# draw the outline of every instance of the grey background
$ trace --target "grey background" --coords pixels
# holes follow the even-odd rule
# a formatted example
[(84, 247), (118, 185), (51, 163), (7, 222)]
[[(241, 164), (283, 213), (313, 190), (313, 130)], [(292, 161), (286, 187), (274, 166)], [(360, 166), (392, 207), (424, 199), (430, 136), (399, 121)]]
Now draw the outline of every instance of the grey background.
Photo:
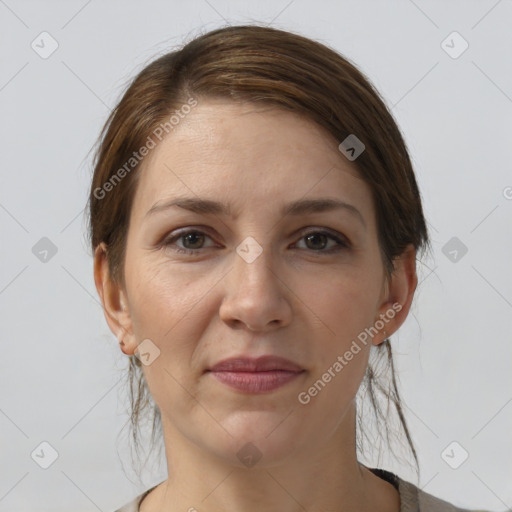
[[(328, 43), (356, 63), (382, 93), (402, 129), (411, 153), (433, 237), (434, 257), (418, 267), (420, 282), (412, 312), (393, 340), (406, 416), (421, 460), (421, 488), (460, 506), (498, 511), (512, 508), (512, 335), (512, 229), (512, 66), (512, 0), (460, 1), (241, 1), (44, 1), (0, 0), (0, 115), (1, 121), (0, 252), (0, 335), (2, 350), (0, 361), (0, 511), (111, 511), (166, 476), (164, 466), (150, 465), (142, 484), (132, 482), (126, 445), (116, 446), (117, 436), (126, 419), (126, 389), (122, 380), (127, 362), (105, 322), (93, 282), (92, 259), (85, 241), (85, 207), (91, 170), (90, 150), (106, 117), (127, 83), (151, 58), (204, 31), (229, 23), (264, 22)], [(58, 453), (58, 459), (44, 470), (30, 456), (46, 440)], [(404, 479), (414, 479), (409, 467), (386, 458), (369, 462), (396, 472)], [(43, 59), (30, 44), (52, 48), (50, 39), (41, 40), (43, 30), (59, 43), (57, 51)], [(455, 59), (445, 51), (460, 52), (462, 40), (452, 37), (442, 43), (455, 30), (470, 46)], [(456, 470), (447, 463), (460, 460), (463, 448), (470, 456)], [(47, 237), (58, 252), (39, 253), (48, 247)], [(457, 249), (457, 261), (448, 252)]]

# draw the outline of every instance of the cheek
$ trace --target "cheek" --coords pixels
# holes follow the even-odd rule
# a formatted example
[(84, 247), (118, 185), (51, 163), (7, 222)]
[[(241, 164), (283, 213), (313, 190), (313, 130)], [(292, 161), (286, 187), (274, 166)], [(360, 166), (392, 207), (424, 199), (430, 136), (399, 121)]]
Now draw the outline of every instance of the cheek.
[(318, 319), (329, 334), (325, 339), (339, 346), (356, 337), (373, 323), (377, 310), (376, 306), (379, 293), (378, 280), (377, 276), (371, 276), (370, 272), (352, 268), (330, 273), (328, 277), (302, 282), (303, 289), (301, 295), (305, 297), (304, 303)]
[(149, 338), (159, 350), (158, 358), (150, 365), (143, 367), (149, 386), (157, 401), (162, 387), (169, 393), (180, 397), (184, 390), (176, 383), (179, 382), (191, 389), (199, 375), (194, 374), (191, 370), (199, 372), (201, 361), (197, 362), (202, 334), (213, 316), (213, 306), (207, 294), (208, 290), (213, 288), (219, 277), (211, 272), (191, 277), (191, 273), (168, 262), (152, 261), (148, 257), (146, 261), (133, 259), (127, 267), (127, 287), (130, 292), (130, 301), (133, 330), (137, 343)]
[[(187, 316), (188, 312), (192, 310), (199, 301), (204, 293), (204, 286), (194, 286), (193, 282), (187, 274), (168, 262), (157, 262), (147, 257), (147, 261), (135, 261), (127, 278), (132, 280), (127, 285), (127, 289), (131, 289), (132, 317), (135, 332), (147, 338), (150, 334), (158, 338), (166, 338), (171, 334), (169, 330)], [(200, 279), (207, 286), (209, 279), (205, 276)]]
[(140, 261), (132, 267), (130, 284), (127, 277), (127, 288), (131, 290), (131, 311), (134, 334), (138, 342), (148, 338), (155, 344), (159, 352), (157, 358), (149, 365), (142, 368), (152, 396), (157, 405), (163, 410), (170, 408), (175, 412), (184, 415), (188, 414), (191, 405), (190, 394), (194, 394), (196, 382), (199, 376), (191, 372), (192, 361), (196, 350), (200, 331), (203, 327), (198, 320), (198, 314), (203, 304), (201, 300), (205, 292), (202, 286), (194, 285), (194, 281), (188, 276), (174, 268), (168, 262)]
[[(372, 325), (375, 319), (377, 298), (379, 292), (378, 277), (371, 274), (367, 267), (358, 269), (351, 267), (330, 274), (329, 279), (323, 277), (321, 286), (314, 286), (308, 281), (302, 283), (313, 291), (307, 294), (308, 298), (306, 304), (318, 319), (320, 332), (316, 333), (314, 342), (315, 346), (314, 355), (315, 365), (305, 390), (322, 410), (321, 404), (325, 402), (325, 407), (329, 408), (329, 403), (338, 404), (341, 412), (347, 402), (355, 396), (366, 371), (371, 346), (371, 338), (365, 330)], [(308, 289), (304, 287), (303, 294)], [(312, 397), (317, 393), (317, 398)]]

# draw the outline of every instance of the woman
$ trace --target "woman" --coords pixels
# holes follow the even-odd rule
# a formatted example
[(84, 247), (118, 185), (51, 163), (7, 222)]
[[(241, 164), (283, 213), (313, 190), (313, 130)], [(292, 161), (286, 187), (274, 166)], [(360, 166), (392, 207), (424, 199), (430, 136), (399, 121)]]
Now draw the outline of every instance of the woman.
[(212, 31), (149, 64), (134, 80), (107, 122), (101, 136), (90, 194), (90, 231), (95, 281), (108, 324), (130, 361), (130, 375), (139, 393), (132, 401), (135, 428), (145, 396), (154, 401), (154, 422), (161, 421), (169, 478), (118, 510), (163, 511), (187, 510), (286, 511), (376, 511), (380, 512), (461, 510), (383, 469), (368, 467), (357, 460), (357, 392), (365, 384), (375, 405), (377, 378), (369, 356), (375, 352), (391, 364), (390, 386), (381, 388), (395, 407), (417, 464), (416, 454), (403, 415), (394, 377), (389, 339), (406, 320), (417, 284), (416, 257), (430, 245), (416, 180), (401, 133), (373, 86), (351, 63), (328, 47), (295, 34), (265, 27), (233, 26)]

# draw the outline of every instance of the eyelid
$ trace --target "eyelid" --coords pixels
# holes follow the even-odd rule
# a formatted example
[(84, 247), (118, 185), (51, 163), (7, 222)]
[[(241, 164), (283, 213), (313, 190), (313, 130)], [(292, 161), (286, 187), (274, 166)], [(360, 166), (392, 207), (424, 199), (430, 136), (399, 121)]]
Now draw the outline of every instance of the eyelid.
[[(351, 243), (350, 239), (342, 233), (327, 227), (313, 225), (302, 228), (295, 233), (292, 237), (305, 236), (312, 233), (324, 233), (335, 238), (339, 238), (349, 246)], [(188, 225), (181, 228), (176, 228), (171, 236), (164, 236), (163, 241), (172, 239), (181, 235), (185, 235), (191, 232), (198, 232), (206, 235), (212, 238), (211, 230), (208, 226), (198, 225), (196, 226), (192, 225)]]

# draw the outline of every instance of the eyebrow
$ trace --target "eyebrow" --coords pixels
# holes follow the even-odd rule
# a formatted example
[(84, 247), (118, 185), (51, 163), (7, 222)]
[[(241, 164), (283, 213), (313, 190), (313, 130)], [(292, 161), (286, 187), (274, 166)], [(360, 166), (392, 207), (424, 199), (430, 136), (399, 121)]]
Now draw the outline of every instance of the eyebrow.
[[(287, 204), (281, 210), (280, 214), (283, 216), (289, 215), (296, 216), (309, 213), (314, 213), (332, 211), (342, 209), (354, 215), (366, 228), (366, 223), (360, 211), (354, 206), (343, 201), (329, 198), (317, 198), (315, 199), (300, 199)], [(232, 216), (231, 210), (229, 206), (217, 201), (199, 198), (185, 198), (177, 198), (160, 203), (154, 204), (148, 211), (145, 216), (146, 217), (173, 207), (178, 207), (199, 214), (206, 214)]]

